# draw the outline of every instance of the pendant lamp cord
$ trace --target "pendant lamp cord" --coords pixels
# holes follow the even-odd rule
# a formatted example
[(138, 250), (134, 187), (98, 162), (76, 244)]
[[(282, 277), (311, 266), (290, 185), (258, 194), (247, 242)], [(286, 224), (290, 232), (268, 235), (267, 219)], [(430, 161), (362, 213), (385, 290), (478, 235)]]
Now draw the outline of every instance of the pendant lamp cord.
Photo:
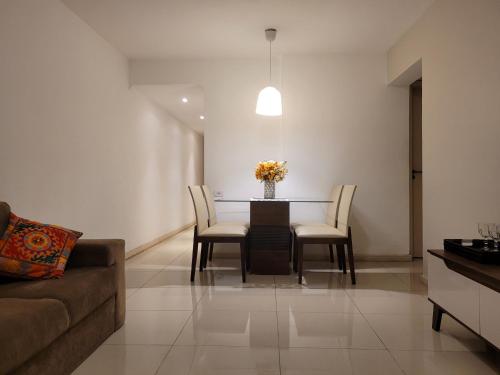
[(271, 76), (272, 78), (271, 73), (271, 45), (272, 41), (269, 41), (269, 51), (270, 49), (269, 56), (269, 81), (271, 84)]

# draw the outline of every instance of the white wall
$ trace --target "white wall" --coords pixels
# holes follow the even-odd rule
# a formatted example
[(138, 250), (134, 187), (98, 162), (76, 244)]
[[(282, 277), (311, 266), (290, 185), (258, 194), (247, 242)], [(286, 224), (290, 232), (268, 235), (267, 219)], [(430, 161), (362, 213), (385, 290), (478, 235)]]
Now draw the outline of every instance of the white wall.
[(499, 198), (500, 194), (500, 85), (500, 2), (496, 0), (438, 0), (417, 23), (388, 53), (388, 81), (396, 81), (410, 65), (422, 58), (423, 94), (423, 198), (424, 249), (441, 248), (443, 238), (477, 238), (477, 222), (500, 222)]
[[(254, 179), (253, 170), (257, 161), (264, 159), (288, 160), (290, 173), (286, 180), (278, 185), (278, 195), (290, 197), (315, 197), (326, 198), (334, 183), (354, 183), (360, 185), (355, 197), (352, 217), (355, 253), (372, 256), (388, 255), (401, 256), (409, 254), (409, 216), (408, 89), (386, 86), (386, 56), (381, 55), (295, 57), (285, 56), (274, 60), (275, 77), (282, 90), (284, 103), (284, 115), (282, 119), (270, 119), (255, 115), (257, 92), (266, 85), (267, 69), (265, 60), (153, 61), (132, 61), (131, 66), (131, 81), (136, 84), (157, 84), (194, 82), (202, 84), (206, 93), (205, 166), (205, 180), (213, 189), (223, 191), (226, 198), (261, 196), (264, 187)], [(292, 220), (324, 220), (325, 206), (309, 204), (293, 204), (292, 209)], [(218, 204), (220, 211), (231, 211), (221, 215), (226, 219), (248, 218), (248, 205)]]
[(192, 207), (186, 185), (203, 181), (203, 138), (174, 119), (166, 112), (148, 101), (139, 93), (129, 88), (127, 60), (63, 5), (59, 1), (10, 0), (0, 3), (0, 199), (10, 203), (14, 212), (25, 217), (66, 226), (83, 231), (88, 238), (125, 238), (128, 251), (193, 221)]

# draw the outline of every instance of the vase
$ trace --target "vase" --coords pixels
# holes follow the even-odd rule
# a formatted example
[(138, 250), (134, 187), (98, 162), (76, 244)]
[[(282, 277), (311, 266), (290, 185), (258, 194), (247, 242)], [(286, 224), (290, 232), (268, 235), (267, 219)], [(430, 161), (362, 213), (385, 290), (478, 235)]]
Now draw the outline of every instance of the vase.
[(273, 181), (266, 181), (268, 180), (264, 181), (264, 198), (267, 199), (274, 199), (275, 197), (275, 182)]

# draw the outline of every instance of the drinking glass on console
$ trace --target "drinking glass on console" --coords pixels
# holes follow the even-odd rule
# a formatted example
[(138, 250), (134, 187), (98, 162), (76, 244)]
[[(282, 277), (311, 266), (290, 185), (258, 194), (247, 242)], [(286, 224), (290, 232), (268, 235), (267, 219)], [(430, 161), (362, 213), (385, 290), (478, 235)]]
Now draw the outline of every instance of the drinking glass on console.
[(488, 239), (490, 237), (489, 228), (489, 224), (487, 223), (478, 223), (478, 232), (484, 239), (484, 243), (483, 250), (489, 250), (489, 246)]
[(494, 247), (495, 251), (499, 251), (500, 231), (500, 224), (490, 223), (488, 227), (489, 234), (492, 239), (493, 239), (494, 243)]

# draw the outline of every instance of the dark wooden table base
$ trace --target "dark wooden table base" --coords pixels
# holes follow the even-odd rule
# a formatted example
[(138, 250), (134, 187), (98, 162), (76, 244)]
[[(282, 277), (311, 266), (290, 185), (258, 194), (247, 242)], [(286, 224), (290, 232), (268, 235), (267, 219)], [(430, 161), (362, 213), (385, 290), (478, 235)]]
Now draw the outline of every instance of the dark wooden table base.
[(290, 217), (289, 202), (283, 201), (252, 201), (250, 204), (250, 269), (253, 274), (260, 274), (285, 275), (290, 273)]

